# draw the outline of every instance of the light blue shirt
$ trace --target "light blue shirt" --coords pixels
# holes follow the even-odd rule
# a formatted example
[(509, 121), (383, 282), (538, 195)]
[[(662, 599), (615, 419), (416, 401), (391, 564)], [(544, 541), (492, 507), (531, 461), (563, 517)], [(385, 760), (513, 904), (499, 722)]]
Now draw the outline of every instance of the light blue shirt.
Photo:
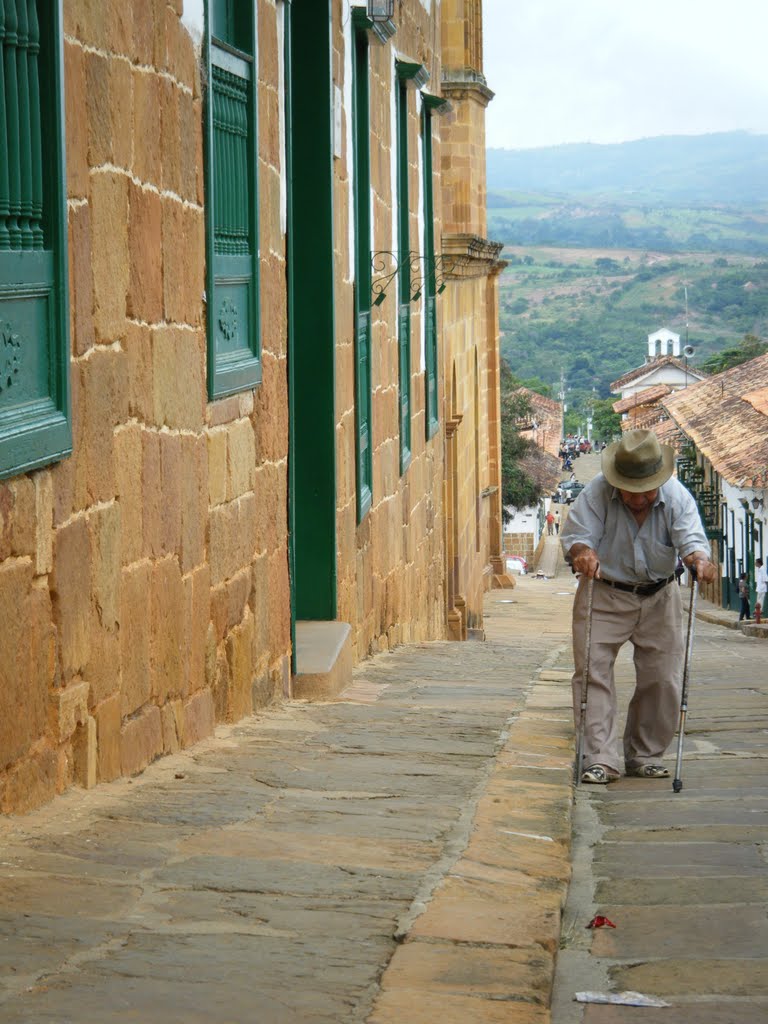
[(566, 555), (574, 544), (584, 544), (595, 550), (600, 562), (600, 575), (609, 580), (633, 584), (645, 584), (668, 578), (674, 572), (678, 557), (683, 558), (697, 550), (710, 554), (710, 548), (697, 506), (692, 495), (674, 476), (659, 488), (656, 500), (642, 526), (638, 525), (632, 514), (624, 505), (617, 490), (600, 473), (585, 488), (572, 505), (560, 537), (563, 550)]

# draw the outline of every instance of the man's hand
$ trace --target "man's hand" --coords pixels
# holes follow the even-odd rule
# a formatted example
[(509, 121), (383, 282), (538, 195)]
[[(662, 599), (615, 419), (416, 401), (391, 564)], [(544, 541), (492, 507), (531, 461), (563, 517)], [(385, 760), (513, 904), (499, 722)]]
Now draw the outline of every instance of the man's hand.
[(597, 553), (593, 549), (586, 545), (582, 544), (577, 544), (572, 546), (568, 553), (568, 558), (575, 573), (585, 576), (587, 578), (599, 578), (600, 574), (600, 565)]
[(699, 580), (705, 582), (711, 582), (715, 580), (717, 572), (716, 566), (712, 563), (704, 552), (699, 551), (695, 551), (683, 558), (683, 561), (687, 568), (694, 570)]

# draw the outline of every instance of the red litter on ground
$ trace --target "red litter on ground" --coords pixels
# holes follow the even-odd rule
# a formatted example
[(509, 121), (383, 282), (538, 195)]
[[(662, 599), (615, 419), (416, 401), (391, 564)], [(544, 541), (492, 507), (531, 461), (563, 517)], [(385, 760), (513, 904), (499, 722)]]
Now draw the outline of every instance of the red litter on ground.
[(604, 916), (600, 915), (596, 915), (589, 923), (586, 927), (589, 928), (600, 928), (605, 927), (616, 928), (616, 925), (611, 920)]

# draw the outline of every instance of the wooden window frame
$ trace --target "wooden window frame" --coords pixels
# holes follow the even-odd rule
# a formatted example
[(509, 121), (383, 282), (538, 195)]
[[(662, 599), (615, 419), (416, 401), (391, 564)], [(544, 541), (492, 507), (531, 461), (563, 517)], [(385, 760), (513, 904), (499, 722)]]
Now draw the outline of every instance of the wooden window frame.
[[(239, 37), (236, 41), (219, 39), (212, 34), (214, 4), (225, 0), (206, 0), (204, 49), (207, 84), (204, 95), (204, 157), (205, 177), (206, 277), (208, 396), (212, 400), (256, 387), (262, 380), (260, 307), (258, 181), (258, 66), (257, 5), (251, 0), (247, 38)], [(225, 161), (221, 154), (221, 137), (215, 134), (216, 78), (222, 95), (246, 92), (245, 128), (239, 122), (236, 127), (246, 140), (239, 153), (246, 166), (240, 177), (245, 194), (244, 210), (247, 220), (244, 236), (227, 235), (226, 229), (232, 217), (233, 188), (218, 188), (226, 173)], [(242, 102), (229, 102), (228, 112), (237, 111), (234, 117), (242, 116)]]
[[(38, 25), (29, 23), (25, 4), (18, 24), (9, 29), (19, 40), (14, 56), (17, 75), (13, 77), (10, 96), (3, 87), (0, 129), (0, 325), (0, 478), (10, 477), (55, 462), (72, 452), (69, 386), (69, 314), (65, 148), (63, 92), (63, 21), (61, 0), (32, 6)], [(8, 70), (4, 59), (2, 73), (8, 83)], [(4, 18), (3, 35), (10, 27)]]
[(437, 293), (435, 255), (432, 130), (433, 126), (433, 113), (429, 103), (423, 96), (422, 101), (422, 149), (424, 208), (424, 251), (425, 283), (424, 294), (425, 342), (425, 428), (427, 441), (439, 431), (438, 393), (438, 340), (436, 299)]
[(371, 417), (372, 395), (371, 376), (371, 233), (370, 106), (369, 90), (370, 80), (368, 20), (361, 9), (353, 12), (352, 43), (352, 83), (354, 246), (355, 284), (354, 303), (355, 329), (355, 405), (357, 522), (362, 521), (372, 505), (372, 440)]
[(407, 81), (400, 73), (400, 63), (395, 84), (396, 92), (395, 111), (397, 201), (396, 206), (398, 272), (397, 300), (398, 378), (400, 454), (400, 474), (404, 474), (410, 464), (412, 456), (411, 441), (411, 271), (409, 185), (408, 132), (409, 122)]

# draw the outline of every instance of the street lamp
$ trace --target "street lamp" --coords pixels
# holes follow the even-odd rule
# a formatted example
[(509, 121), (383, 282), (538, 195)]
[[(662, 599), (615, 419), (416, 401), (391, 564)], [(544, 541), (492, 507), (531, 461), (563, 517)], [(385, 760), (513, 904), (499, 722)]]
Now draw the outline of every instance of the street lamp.
[(370, 20), (376, 22), (383, 22), (393, 18), (394, 14), (395, 0), (367, 0), (367, 15)]

